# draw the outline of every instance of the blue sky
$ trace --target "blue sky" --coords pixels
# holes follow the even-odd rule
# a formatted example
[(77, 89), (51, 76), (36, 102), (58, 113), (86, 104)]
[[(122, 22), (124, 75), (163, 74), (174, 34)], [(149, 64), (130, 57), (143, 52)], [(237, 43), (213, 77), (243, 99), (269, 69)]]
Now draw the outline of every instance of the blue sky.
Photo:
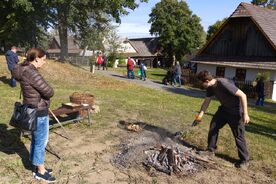
[[(207, 31), (209, 25), (213, 24), (218, 20), (220, 20), (231, 15), (232, 13), (241, 2), (246, 2), (250, 4), (251, 0), (242, 0), (244, 1), (236, 0), (186, 0), (189, 7), (192, 12), (201, 18), (201, 23), (205, 31)], [(121, 23), (118, 29), (118, 32), (121, 37), (135, 38), (140, 37), (150, 37), (149, 30), (151, 25), (147, 23), (149, 19), (149, 14), (151, 13), (151, 9), (155, 6), (156, 3), (160, 2), (160, 0), (149, 0), (149, 3), (142, 3), (136, 10), (132, 11), (128, 15), (121, 18)]]

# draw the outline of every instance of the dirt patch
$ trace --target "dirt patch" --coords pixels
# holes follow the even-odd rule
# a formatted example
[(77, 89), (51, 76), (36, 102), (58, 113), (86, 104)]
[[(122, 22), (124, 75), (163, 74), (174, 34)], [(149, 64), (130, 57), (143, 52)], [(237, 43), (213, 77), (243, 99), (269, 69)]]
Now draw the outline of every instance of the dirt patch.
[[(94, 129), (82, 124), (74, 124), (66, 128), (73, 140), (67, 140), (60, 136), (65, 133), (60, 129), (52, 130), (50, 134), (50, 142), (52, 149), (62, 158), (60, 159), (48, 152), (46, 154), (46, 166), (54, 169), (54, 173), (59, 183), (67, 183), (71, 184), (80, 183), (89, 183), (93, 184), (100, 183), (117, 183), (121, 184), (134, 183), (174, 183), (172, 184), (183, 183), (193, 184), (202, 183), (206, 184), (217, 183), (265, 183), (270, 184), (274, 182), (261, 172), (256, 170), (242, 171), (228, 165), (232, 164), (222, 159), (216, 159), (211, 163), (206, 164), (196, 172), (188, 173), (184, 176), (180, 176), (173, 174), (170, 176), (164, 173), (153, 170), (149, 170), (143, 166), (143, 162), (147, 159), (147, 155), (144, 154), (144, 150), (166, 143), (168, 145), (176, 145), (185, 150), (190, 151), (193, 149), (184, 146), (183, 142), (179, 142), (174, 138), (174, 134), (162, 128), (143, 123), (143, 129), (138, 132), (131, 131), (117, 127), (117, 123), (115, 122), (106, 127)], [(19, 161), (17, 162), (8, 161), (5, 167), (0, 167), (1, 173), (8, 173), (5, 175), (1, 175), (1, 183), (37, 183), (32, 177), (30, 171), (20, 167), (21, 161), (16, 154), (11, 155), (5, 155), (6, 160), (11, 159)], [(29, 147), (29, 141), (25, 145), (28, 150)], [(119, 155), (123, 153), (124, 157), (119, 157)], [(129, 150), (124, 153), (125, 149)]]

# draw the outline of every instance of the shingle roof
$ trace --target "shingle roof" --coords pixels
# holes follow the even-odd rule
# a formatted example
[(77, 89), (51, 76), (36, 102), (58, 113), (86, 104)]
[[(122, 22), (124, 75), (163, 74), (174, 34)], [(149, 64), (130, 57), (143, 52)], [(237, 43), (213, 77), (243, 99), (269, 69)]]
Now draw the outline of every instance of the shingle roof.
[(267, 8), (264, 8), (250, 4), (246, 3), (241, 3), (233, 13), (230, 17), (230, 18), (241, 17), (251, 17), (254, 22), (256, 23), (259, 28), (270, 42), (276, 51), (276, 10), (272, 10)]
[[(74, 38), (69, 36), (68, 39), (68, 53), (71, 54), (76, 54), (81, 52), (81, 50), (78, 45), (76, 41), (75, 42)], [(53, 40), (52, 41), (56, 43), (54, 47), (55, 48), (51, 47), (46, 51), (49, 53), (53, 53), (53, 54), (55, 53), (56, 54), (61, 52), (60, 47), (61, 49), (60, 44), (60, 40), (59, 36), (55, 36)]]
[[(79, 47), (77, 43), (73, 37), (69, 36), (68, 37), (68, 50), (80, 49), (79, 48)], [(57, 42), (60, 48), (60, 40), (59, 36), (55, 36), (54, 38)]]
[(135, 50), (136, 50), (137, 54), (136, 56), (145, 57), (149, 57), (156, 56), (157, 54), (157, 39), (155, 38), (139, 38), (135, 39), (129, 39), (130, 44), (132, 45)]
[[(256, 25), (269, 42), (276, 52), (276, 10), (273, 10), (266, 8), (259, 7), (251, 4), (245, 3), (240, 3), (239, 5), (229, 18), (220, 29), (221, 31), (230, 19), (245, 17), (249, 17)], [(241, 58), (237, 57), (233, 58), (229, 58), (221, 60), (215, 56), (204, 56), (200, 55), (204, 49), (208, 47), (212, 40), (209, 41), (198, 54), (202, 59), (194, 58), (193, 62), (198, 63), (202, 63), (211, 65), (224, 66), (230, 66), (240, 68), (252, 68), (261, 69), (276, 70), (276, 57), (268, 58), (260, 58), (254, 57), (253, 60), (249, 58), (243, 57)], [(218, 32), (212, 37), (214, 39)]]

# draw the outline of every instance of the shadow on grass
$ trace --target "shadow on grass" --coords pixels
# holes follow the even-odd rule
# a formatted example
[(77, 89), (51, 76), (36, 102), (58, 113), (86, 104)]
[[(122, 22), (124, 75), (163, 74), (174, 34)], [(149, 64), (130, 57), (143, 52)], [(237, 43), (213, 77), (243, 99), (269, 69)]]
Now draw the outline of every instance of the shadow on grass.
[(250, 132), (254, 134), (258, 134), (264, 136), (265, 136), (274, 140), (276, 140), (276, 130), (271, 128), (266, 127), (262, 125), (259, 125), (253, 122), (251, 122), (245, 127), (246, 131)]
[(1, 82), (2, 80), (2, 83), (7, 84), (9, 85), (10, 83), (10, 79), (9, 79), (5, 76), (1, 76), (0, 79)]
[(161, 74), (151, 73), (152, 76), (162, 76), (163, 77), (167, 75), (165, 74)]
[(21, 133), (18, 129), (14, 129), (8, 130), (6, 124), (0, 124), (0, 151), (7, 154), (15, 154), (15, 153), (19, 155), (26, 170), (31, 170), (31, 163), (29, 160), (29, 152), (22, 141), (21, 142), (20, 133)]
[(111, 76), (119, 78), (128, 79), (126, 76), (124, 76), (117, 74), (119, 75), (115, 74), (111, 74)]
[(267, 113), (274, 114), (276, 113), (276, 104), (274, 103), (269, 102), (265, 102), (264, 106), (263, 107), (261, 106), (256, 106), (254, 102), (252, 102), (254, 101), (250, 99), (250, 100), (249, 104), (251, 108), (256, 109), (254, 110), (263, 112)]
[(172, 132), (164, 128), (153, 125), (143, 122), (138, 122), (140, 121), (130, 123), (123, 120), (119, 121), (119, 123), (120, 127), (124, 126), (125, 127), (129, 125), (130, 124), (135, 124), (140, 126), (138, 127), (143, 127), (143, 129), (148, 131), (156, 133), (160, 136), (161, 140), (166, 140), (168, 138), (175, 141), (176, 142), (184, 145), (184, 146), (192, 148), (197, 150), (201, 150), (200, 148), (185, 141), (186, 140), (180, 139), (180, 136), (182, 135), (177, 135), (177, 132)]
[(250, 118), (253, 120), (254, 120), (268, 124), (271, 124), (272, 127), (274, 123), (274, 127), (276, 124), (276, 119), (272, 119), (274, 118), (270, 116), (268, 116), (272, 118), (258, 116), (254, 114), (250, 114)]
[(233, 158), (228, 155), (221, 153), (215, 153), (216, 156), (222, 159), (232, 163), (236, 163), (240, 160), (238, 159)]
[(188, 89), (182, 86), (183, 87), (177, 87), (165, 86), (165, 84), (162, 88), (166, 91), (177, 94), (181, 94), (187, 96), (197, 98), (205, 98), (206, 94), (206, 92), (201, 90), (193, 89)]

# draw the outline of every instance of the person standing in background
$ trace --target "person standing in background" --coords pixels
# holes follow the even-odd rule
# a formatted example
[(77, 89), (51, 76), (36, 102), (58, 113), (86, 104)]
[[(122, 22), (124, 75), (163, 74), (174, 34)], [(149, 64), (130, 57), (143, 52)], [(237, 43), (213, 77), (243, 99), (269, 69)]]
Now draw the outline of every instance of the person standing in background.
[(133, 60), (129, 57), (128, 56), (127, 65), (127, 76), (130, 80), (130, 78), (134, 79), (135, 78), (134, 71), (134, 66), (135, 64)]
[[(19, 61), (17, 54), (16, 55), (17, 50), (16, 46), (12, 46), (10, 50), (7, 51), (5, 55), (8, 67), (8, 69), (10, 72), (11, 73), (14, 67)], [(16, 87), (16, 81), (11, 74), (11, 78), (10, 85), (12, 87)]]
[(100, 51), (97, 57), (96, 62), (98, 66), (98, 70), (100, 70), (101, 64), (102, 66), (103, 60), (102, 54)]
[(141, 62), (140, 67), (141, 74), (140, 79), (145, 81), (146, 79), (146, 72), (147, 68), (143, 62)]
[(177, 61), (175, 66), (174, 69), (173, 85), (174, 87), (176, 85), (176, 81), (178, 81), (179, 85), (180, 88), (181, 86), (181, 74), (182, 76), (181, 65), (180, 67), (179, 61)]
[(103, 70), (107, 70), (108, 59), (105, 54), (104, 56), (103, 54), (103, 59), (102, 66)]
[(258, 97), (257, 101), (256, 102), (256, 106), (264, 106), (264, 95), (265, 97), (264, 92), (264, 77), (261, 77), (258, 81), (256, 86), (256, 90)]

